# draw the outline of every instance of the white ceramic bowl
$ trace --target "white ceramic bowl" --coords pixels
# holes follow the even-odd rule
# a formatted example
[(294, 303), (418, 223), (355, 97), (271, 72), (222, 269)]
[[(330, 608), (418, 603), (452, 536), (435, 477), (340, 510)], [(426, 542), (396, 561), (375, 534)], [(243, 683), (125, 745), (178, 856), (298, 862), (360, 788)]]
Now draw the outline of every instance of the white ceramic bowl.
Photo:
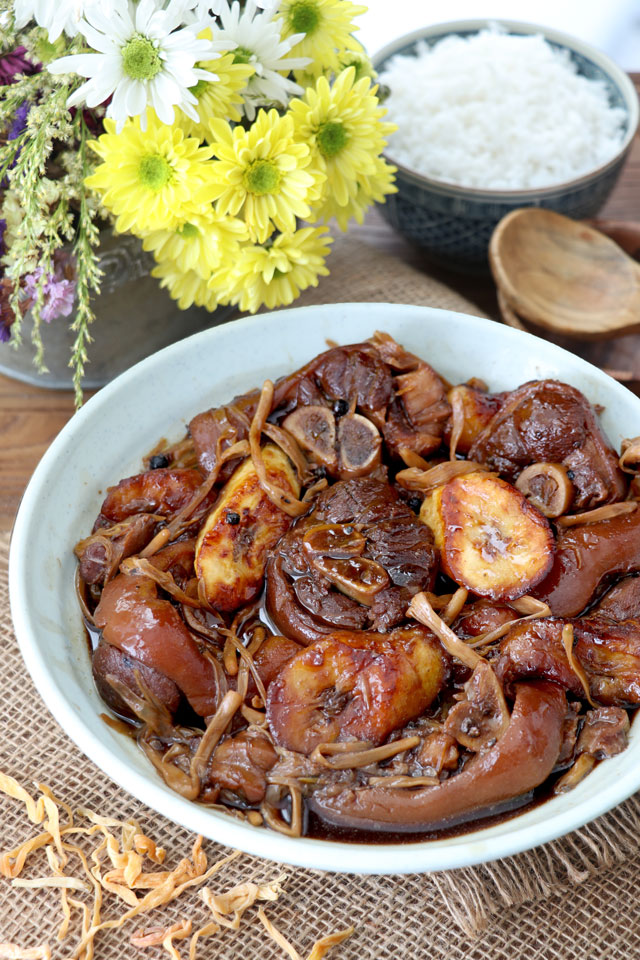
[(554, 345), (493, 322), (426, 307), (368, 303), (309, 307), (242, 319), (183, 340), (146, 359), (103, 388), (62, 430), (39, 464), (25, 494), (15, 523), (10, 560), (10, 598), (16, 631), (25, 662), (45, 703), (72, 739), (109, 777), (154, 809), (186, 827), (225, 844), (279, 861), (337, 871), (384, 874), (438, 870), (487, 861), (520, 852), (573, 830), (624, 800), (640, 787), (640, 725), (633, 723), (628, 750), (598, 766), (575, 790), (502, 823), (453, 838), (417, 843), (358, 845), (308, 839), (293, 839), (242, 823), (230, 816), (186, 801), (166, 787), (133, 742), (107, 727), (99, 717), (104, 707), (94, 687), (82, 624), (74, 593), (74, 543), (91, 528), (107, 485), (139, 470), (141, 458), (161, 436), (178, 439), (192, 415), (262, 382), (295, 369), (325, 348), (327, 338), (343, 343), (360, 341), (381, 328), (434, 365), (449, 380), (460, 383), (473, 375), (485, 379), (492, 389), (503, 390), (534, 378), (557, 377), (581, 389), (592, 402), (604, 406), (603, 424), (614, 446), (624, 437), (640, 435), (640, 400), (593, 366)]

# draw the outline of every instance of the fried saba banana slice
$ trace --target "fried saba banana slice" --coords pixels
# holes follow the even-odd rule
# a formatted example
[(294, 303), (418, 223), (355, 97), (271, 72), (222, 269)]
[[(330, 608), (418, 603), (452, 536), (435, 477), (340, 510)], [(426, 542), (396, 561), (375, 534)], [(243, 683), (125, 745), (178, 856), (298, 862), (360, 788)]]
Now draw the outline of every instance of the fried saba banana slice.
[[(262, 588), (265, 566), (268, 554), (289, 527), (292, 519), (271, 501), (261, 486), (252, 460), (247, 458), (235, 471), (224, 487), (199, 536), (196, 547), (195, 568), (201, 590), (210, 606), (221, 611), (233, 611), (254, 600)], [(300, 486), (294, 470), (285, 454), (276, 445), (266, 445), (262, 452), (269, 482), (290, 493), (295, 500), (299, 496)]]
[(424, 500), (419, 518), (431, 528), (437, 546), (440, 550), (443, 570), (457, 583), (479, 596), (497, 600), (511, 600), (522, 596), (545, 577), (553, 564), (554, 538), (548, 521), (519, 491), (503, 480), (481, 472), (456, 477), (442, 487), (437, 488)]

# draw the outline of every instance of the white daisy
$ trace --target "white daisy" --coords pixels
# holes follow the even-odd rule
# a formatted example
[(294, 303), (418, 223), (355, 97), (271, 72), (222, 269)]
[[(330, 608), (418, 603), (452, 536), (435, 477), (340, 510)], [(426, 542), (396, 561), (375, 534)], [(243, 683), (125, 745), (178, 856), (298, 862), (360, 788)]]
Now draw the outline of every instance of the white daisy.
[(20, 29), (33, 19), (41, 27), (47, 30), (50, 42), (54, 43), (63, 32), (72, 37), (77, 34), (78, 22), (85, 12), (85, 7), (90, 5), (91, 0), (35, 0), (14, 0), (14, 10), (16, 27)]
[(211, 17), (219, 14), (226, 3), (226, 0), (196, 0), (193, 4), (193, 10), (188, 18), (189, 22), (204, 21)]
[[(194, 16), (201, 20), (206, 19), (207, 16), (219, 16), (224, 9), (228, 9), (228, 0), (194, 0), (193, 4), (194, 10)], [(262, 8), (268, 7), (272, 4), (272, 0), (255, 0), (256, 6)]]
[(175, 105), (197, 122), (197, 99), (189, 90), (201, 80), (212, 82), (218, 79), (215, 74), (196, 66), (198, 62), (209, 61), (220, 56), (220, 51), (233, 48), (234, 44), (228, 37), (214, 41), (198, 38), (197, 34), (211, 22), (201, 20), (184, 26), (193, 5), (192, 0), (169, 0), (165, 10), (163, 0), (142, 0), (136, 5), (125, 0), (106, 0), (112, 7), (106, 11), (102, 5), (93, 2), (78, 25), (78, 30), (97, 53), (71, 55), (54, 61), (48, 68), (53, 75), (74, 72), (89, 79), (67, 101), (67, 106), (76, 106), (82, 103), (94, 107), (113, 97), (105, 113), (116, 122), (117, 132), (121, 130), (127, 118), (139, 116), (142, 129), (146, 129), (146, 110), (151, 105), (162, 123), (173, 124)]
[(218, 4), (221, 35), (234, 42), (236, 46), (234, 55), (236, 62), (248, 63), (254, 66), (255, 71), (243, 93), (245, 114), (249, 120), (254, 120), (257, 107), (277, 103), (286, 107), (291, 96), (304, 93), (300, 86), (281, 74), (307, 66), (312, 61), (308, 58), (286, 58), (286, 54), (305, 34), (295, 34), (283, 40), (281, 36), (283, 21), (273, 19), (278, 0), (247, 0), (242, 11), (237, 0), (229, 4), (228, 0), (219, 0)]

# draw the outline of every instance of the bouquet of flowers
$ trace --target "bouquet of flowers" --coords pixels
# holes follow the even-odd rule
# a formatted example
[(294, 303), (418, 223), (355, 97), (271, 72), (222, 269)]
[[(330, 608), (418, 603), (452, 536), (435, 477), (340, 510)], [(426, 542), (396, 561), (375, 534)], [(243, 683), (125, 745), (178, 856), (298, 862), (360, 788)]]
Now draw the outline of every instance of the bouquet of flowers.
[(0, 0), (0, 339), (20, 342), (22, 315), (31, 310), (36, 366), (45, 367), (39, 324), (68, 316), (75, 334), (70, 364), (79, 401), (93, 314), (91, 300), (100, 289), (99, 232), (110, 225), (118, 233), (133, 233), (157, 261), (152, 273), (184, 310), (193, 304), (213, 310), (220, 304), (233, 304), (246, 311), (288, 304), (328, 271), (324, 263), (331, 243), (330, 220), (344, 231), (352, 217), (361, 223), (367, 207), (393, 190), (393, 169), (381, 155), (393, 126), (385, 122), (372, 67), (354, 34), (354, 19), (367, 9), (343, 0)]

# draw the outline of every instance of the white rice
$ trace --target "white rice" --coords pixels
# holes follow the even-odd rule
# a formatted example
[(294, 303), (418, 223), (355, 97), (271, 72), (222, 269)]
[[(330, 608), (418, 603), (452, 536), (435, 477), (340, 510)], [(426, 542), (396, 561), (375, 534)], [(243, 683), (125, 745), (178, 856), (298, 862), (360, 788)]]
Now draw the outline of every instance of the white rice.
[(578, 177), (609, 161), (617, 152), (624, 137), (625, 110), (609, 106), (605, 83), (580, 76), (568, 52), (551, 47), (541, 36), (514, 36), (493, 28), (467, 38), (449, 36), (429, 48), (423, 40), (417, 46), (417, 55), (396, 55), (387, 63), (379, 79), (392, 90), (385, 104), (398, 130), (390, 139), (388, 157), (421, 174), (466, 187), (507, 190), (545, 187)]

